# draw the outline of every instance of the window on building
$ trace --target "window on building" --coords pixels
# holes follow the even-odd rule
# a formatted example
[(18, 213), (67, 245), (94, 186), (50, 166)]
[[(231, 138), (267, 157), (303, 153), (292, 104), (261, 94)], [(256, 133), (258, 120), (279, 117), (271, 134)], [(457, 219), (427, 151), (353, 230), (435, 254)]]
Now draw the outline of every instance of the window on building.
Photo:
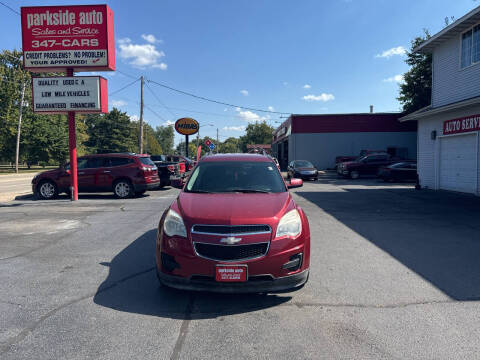
[(472, 62), (475, 63), (480, 61), (480, 25), (478, 25), (473, 28), (472, 48)]
[(480, 62), (480, 25), (476, 25), (476, 26), (466, 32), (462, 34), (461, 47), (461, 67), (463, 68), (468, 66), (474, 63)]

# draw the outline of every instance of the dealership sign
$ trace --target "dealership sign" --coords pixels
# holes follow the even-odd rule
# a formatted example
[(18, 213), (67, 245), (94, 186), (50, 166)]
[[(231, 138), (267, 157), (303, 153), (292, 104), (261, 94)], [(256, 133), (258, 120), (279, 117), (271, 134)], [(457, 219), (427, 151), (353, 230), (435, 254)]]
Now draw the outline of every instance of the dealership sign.
[(467, 132), (480, 131), (480, 115), (473, 115), (465, 117), (444, 121), (443, 128), (443, 134), (446, 135), (461, 133)]
[(79, 6), (56, 6), (22, 7), (21, 12), (23, 59), (25, 68), (37, 72), (63, 71), (67, 68), (72, 68), (76, 71), (89, 71), (93, 70), (102, 71), (115, 70), (115, 56), (113, 22), (113, 11), (106, 5), (81, 5)]
[(104, 113), (108, 112), (107, 88), (107, 80), (98, 76), (86, 76), (70, 77), (63, 76), (59, 77), (36, 77), (32, 78), (33, 95), (33, 111), (44, 113), (66, 113), (70, 111), (89, 113)]

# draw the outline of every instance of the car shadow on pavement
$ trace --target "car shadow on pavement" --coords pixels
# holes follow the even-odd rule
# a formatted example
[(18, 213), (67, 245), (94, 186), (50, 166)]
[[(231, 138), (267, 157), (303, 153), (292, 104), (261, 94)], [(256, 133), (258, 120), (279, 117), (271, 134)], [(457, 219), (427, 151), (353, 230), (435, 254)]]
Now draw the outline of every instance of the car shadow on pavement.
[(108, 276), (98, 288), (94, 298), (96, 304), (119, 311), (177, 319), (198, 319), (213, 318), (269, 308), (288, 302), (292, 297), (287, 294), (278, 295), (262, 294), (215, 294), (199, 292), (192, 292), (173, 289), (164, 286), (160, 286), (155, 273), (155, 263), (154, 254), (155, 250), (156, 228), (146, 232), (121, 251), (108, 263), (102, 263), (101, 265), (110, 267)]
[(337, 174), (336, 172), (331, 171), (327, 171), (325, 174), (319, 175), (318, 182), (324, 184), (336, 185), (340, 186), (351, 185), (374, 186), (384, 186), (399, 185), (399, 184), (413, 187), (416, 183), (413, 181), (404, 181), (390, 182), (386, 182), (374, 175), (364, 176), (354, 180)]
[(296, 194), (314, 204), (355, 232), (389, 254), (432, 284), (453, 299), (461, 301), (480, 300), (480, 197), (441, 191), (423, 190), (419, 191), (406, 188), (368, 189), (343, 189), (339, 191), (296, 192)]

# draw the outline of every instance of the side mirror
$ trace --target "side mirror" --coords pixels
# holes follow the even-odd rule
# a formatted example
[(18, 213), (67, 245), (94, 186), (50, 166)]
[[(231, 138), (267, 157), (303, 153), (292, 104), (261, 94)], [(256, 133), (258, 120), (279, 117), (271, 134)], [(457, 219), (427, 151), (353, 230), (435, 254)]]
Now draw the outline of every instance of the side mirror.
[(293, 188), (302, 187), (303, 185), (303, 180), (301, 179), (293, 178), (287, 183), (287, 187), (289, 188)]

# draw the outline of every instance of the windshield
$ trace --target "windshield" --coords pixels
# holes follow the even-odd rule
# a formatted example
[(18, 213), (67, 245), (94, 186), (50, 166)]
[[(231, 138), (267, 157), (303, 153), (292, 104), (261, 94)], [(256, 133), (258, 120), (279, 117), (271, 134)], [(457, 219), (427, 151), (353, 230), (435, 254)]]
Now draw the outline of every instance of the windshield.
[(295, 161), (295, 167), (314, 167), (313, 164), (308, 161), (304, 160), (299, 160), (301, 161)]
[(166, 161), (165, 156), (163, 155), (153, 155), (149, 157), (152, 159), (150, 160), (155, 161)]
[(275, 193), (287, 191), (285, 185), (276, 167), (270, 162), (250, 162), (227, 161), (223, 162), (206, 162), (200, 163), (192, 174), (185, 188), (185, 192), (213, 192), (217, 193), (226, 192), (263, 192), (267, 193), (271, 192)]
[(139, 161), (140, 160), (142, 164), (147, 165), (155, 166), (153, 165), (155, 165), (151, 159), (149, 158), (151, 157), (139, 157)]

